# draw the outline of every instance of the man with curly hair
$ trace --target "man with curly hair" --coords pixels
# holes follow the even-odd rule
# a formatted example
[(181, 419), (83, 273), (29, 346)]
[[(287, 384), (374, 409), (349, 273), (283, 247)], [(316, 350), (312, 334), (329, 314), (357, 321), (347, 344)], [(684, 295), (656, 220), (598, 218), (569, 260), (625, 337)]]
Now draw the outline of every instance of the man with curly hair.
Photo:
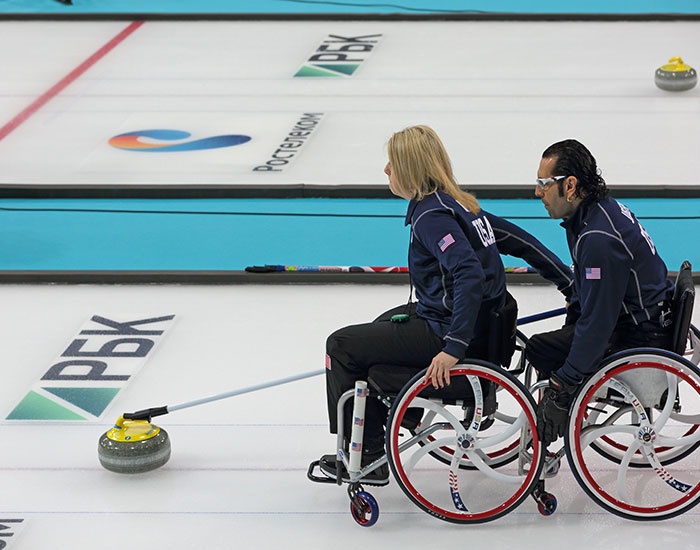
[(538, 411), (538, 431), (546, 446), (563, 435), (568, 418), (570, 400), (581, 382), (597, 370), (603, 357), (613, 352), (636, 347), (669, 348), (671, 344), (670, 305), (673, 293), (673, 283), (667, 279), (667, 267), (658, 254), (652, 239), (629, 209), (609, 196), (607, 186), (591, 152), (578, 141), (571, 139), (553, 144), (542, 153), (535, 192), (552, 218), (562, 219), (573, 263), (575, 296), (569, 304), (565, 326), (559, 330), (535, 335), (528, 342), (526, 355), (542, 379), (549, 378), (549, 387), (545, 389)]

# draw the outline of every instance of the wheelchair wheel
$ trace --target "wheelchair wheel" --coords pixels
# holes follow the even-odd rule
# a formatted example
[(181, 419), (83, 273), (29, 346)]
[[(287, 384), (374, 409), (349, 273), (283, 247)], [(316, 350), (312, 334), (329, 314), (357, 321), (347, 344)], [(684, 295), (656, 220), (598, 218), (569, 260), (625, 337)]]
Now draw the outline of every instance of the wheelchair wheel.
[[(526, 361), (524, 353), (527, 337), (518, 330), (516, 336), (516, 348), (509, 369), (526, 387), (531, 387), (533, 376), (533, 370), (530, 364)], [(491, 449), (485, 455), (484, 460), (489, 466), (496, 468), (510, 463), (518, 458), (519, 452), (519, 440), (512, 440), (505, 443), (503, 447)], [(454, 454), (449, 446), (433, 448), (429, 453), (434, 458), (445, 464), (450, 464)], [(485, 424), (493, 422), (512, 423), (516, 421), (516, 417), (497, 409), (494, 414), (483, 423), (481, 430), (485, 429)], [(459, 469), (477, 469), (466, 456), (462, 456), (458, 464)], [(428, 411), (420, 424), (424, 426), (432, 422), (436, 416), (436, 411)], [(434, 442), (433, 436), (423, 439), (419, 439), (418, 444), (422, 446)], [(464, 420), (468, 423), (473, 412), (465, 409)], [(499, 396), (504, 386), (496, 385), (496, 395)], [(413, 429), (410, 435), (415, 435), (417, 430)]]
[[(695, 506), (700, 498), (700, 454), (694, 452), (700, 444), (700, 369), (685, 359), (667, 351), (654, 349), (635, 349), (615, 354), (606, 360), (599, 371), (582, 385), (573, 402), (569, 424), (565, 435), (568, 459), (575, 477), (585, 492), (602, 507), (622, 517), (639, 520), (660, 520), (676, 516)], [(601, 456), (618, 464), (613, 470)]]
[(379, 520), (379, 507), (375, 498), (369, 493), (360, 490), (350, 502), (350, 509), (352, 517), (360, 526), (367, 527), (373, 526)]
[[(397, 396), (388, 419), (386, 441), (388, 462), (396, 480), (406, 495), (421, 509), (441, 519), (456, 523), (479, 523), (497, 519), (517, 507), (533, 491), (543, 465), (544, 454), (535, 428), (536, 404), (527, 390), (516, 378), (499, 367), (480, 360), (467, 360), (450, 370), (451, 385), (439, 391), (423, 383), (424, 371), (416, 375)], [(508, 421), (495, 417), (493, 423), (485, 424), (483, 388), (488, 382), (498, 389), (498, 410)], [(407, 410), (418, 407), (427, 411), (412, 437), (403, 437), (401, 423)], [(528, 459), (506, 467), (488, 455), (495, 450), (506, 449), (515, 446), (515, 453)], [(424, 460), (434, 452), (438, 452), (443, 461)], [(472, 411), (466, 420), (464, 411)], [(459, 468), (468, 465), (473, 468)]]
[[(627, 450), (627, 446), (612, 435), (606, 435), (591, 443), (591, 448), (607, 459), (619, 464)], [(655, 451), (662, 465), (667, 465), (683, 458), (694, 451), (698, 445), (687, 447), (656, 447)], [(595, 424), (607, 414), (614, 414), (621, 415), (626, 413), (633, 417), (635, 413), (629, 405), (626, 411), (613, 406), (601, 403), (594, 409), (590, 410), (587, 414), (588, 421)], [(697, 365), (693, 359), (696, 355), (700, 335), (695, 327), (691, 325), (688, 336), (688, 345), (684, 357)], [(630, 467), (651, 467), (648, 461), (642, 456), (641, 452), (637, 452), (632, 457), (629, 463)], [(690, 435), (700, 429), (700, 424), (693, 424), (688, 426), (688, 430), (685, 435)], [(652, 422), (656, 412), (653, 408), (646, 411)], [(677, 418), (678, 413), (672, 410), (671, 415), (672, 420)]]

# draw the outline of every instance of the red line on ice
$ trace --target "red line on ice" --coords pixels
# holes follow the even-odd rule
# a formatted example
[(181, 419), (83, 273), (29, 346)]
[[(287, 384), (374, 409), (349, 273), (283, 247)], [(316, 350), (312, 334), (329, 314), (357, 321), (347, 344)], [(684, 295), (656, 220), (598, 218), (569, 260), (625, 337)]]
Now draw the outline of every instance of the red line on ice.
[(62, 91), (84, 73), (98, 61), (123, 41), (144, 23), (144, 21), (136, 21), (131, 23), (124, 29), (72, 71), (38, 98), (6, 124), (0, 128), (0, 140), (2, 140), (30, 117), (37, 111)]

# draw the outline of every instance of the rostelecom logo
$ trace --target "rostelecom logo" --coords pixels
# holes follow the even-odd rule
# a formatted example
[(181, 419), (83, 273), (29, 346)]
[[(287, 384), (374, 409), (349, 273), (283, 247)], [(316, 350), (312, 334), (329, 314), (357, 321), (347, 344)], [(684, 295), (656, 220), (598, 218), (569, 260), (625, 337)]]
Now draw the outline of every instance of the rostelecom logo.
[[(212, 149), (235, 146), (251, 141), (251, 136), (234, 134), (215, 136), (187, 141), (181, 141), (192, 136), (188, 131), (167, 129), (150, 129), (125, 133), (112, 137), (109, 141), (110, 145), (119, 149), (142, 152), (175, 152)], [(174, 141), (180, 141), (179, 143), (171, 143)]]
[(329, 34), (294, 76), (299, 77), (349, 77), (357, 70), (361, 63), (365, 61), (374, 49), (382, 34), (355, 36), (345, 36)]

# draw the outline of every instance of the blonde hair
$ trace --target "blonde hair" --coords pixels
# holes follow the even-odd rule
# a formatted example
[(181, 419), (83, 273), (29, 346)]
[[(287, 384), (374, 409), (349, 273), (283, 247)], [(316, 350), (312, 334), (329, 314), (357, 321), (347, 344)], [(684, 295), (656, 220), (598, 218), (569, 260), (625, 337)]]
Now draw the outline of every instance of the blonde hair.
[(388, 155), (392, 172), (398, 185), (407, 195), (419, 200), (437, 191), (445, 192), (459, 202), (468, 210), (474, 214), (478, 214), (481, 209), (476, 197), (469, 193), (460, 189), (454, 177), (449, 157), (441, 140), (432, 128), (422, 125), (417, 125), (405, 129), (393, 134), (388, 143)]

